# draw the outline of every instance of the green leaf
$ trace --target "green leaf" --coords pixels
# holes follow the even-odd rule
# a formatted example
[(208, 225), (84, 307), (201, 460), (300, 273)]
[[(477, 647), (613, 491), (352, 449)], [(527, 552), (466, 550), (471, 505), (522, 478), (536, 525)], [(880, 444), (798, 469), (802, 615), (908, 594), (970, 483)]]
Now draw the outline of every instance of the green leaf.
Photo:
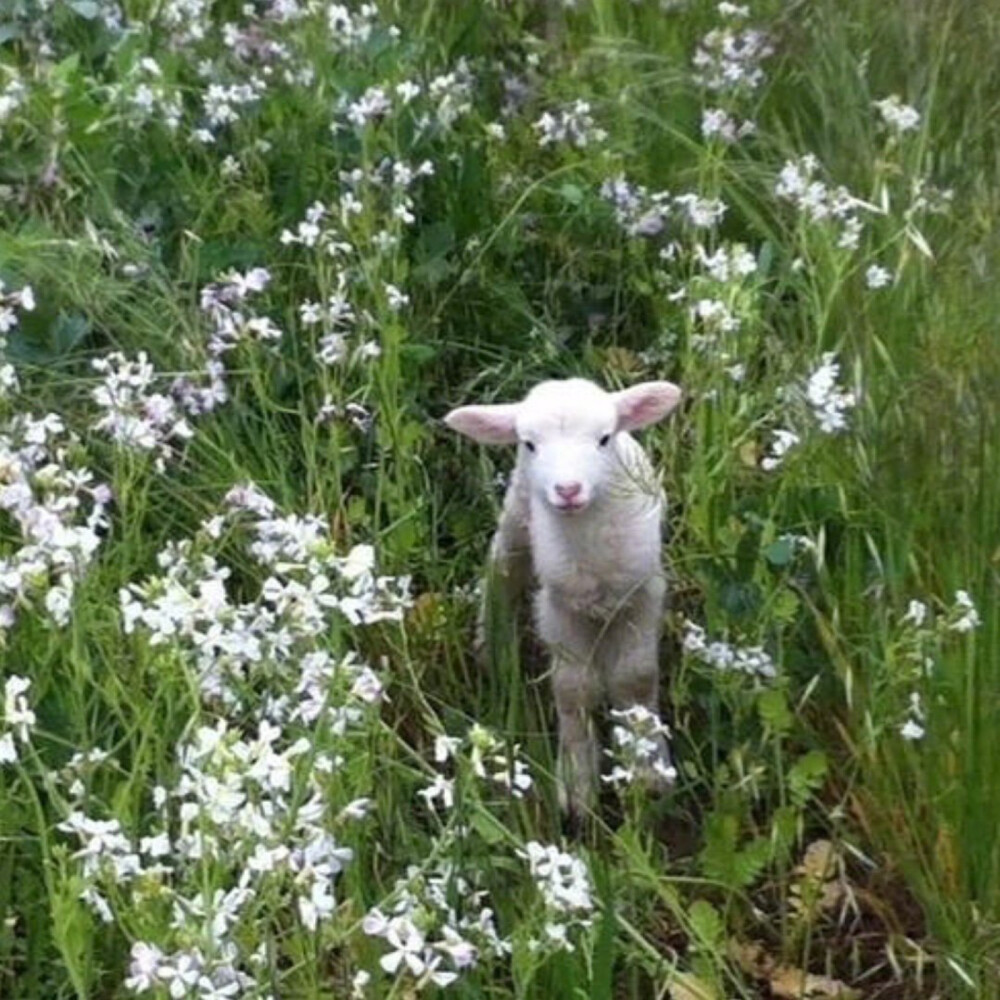
[(47, 317), (41, 310), (23, 318), (21, 325), (10, 335), (7, 350), (8, 356), (16, 362), (39, 365), (51, 364), (66, 357), (81, 343), (91, 330), (89, 322), (82, 314), (60, 311), (54, 319)]
[(420, 343), (408, 343), (400, 346), (400, 356), (403, 360), (411, 363), (415, 365), (420, 365), (428, 363), (432, 361), (438, 356), (439, 352), (438, 348), (432, 344)]
[(566, 182), (560, 187), (559, 192), (562, 199), (569, 204), (575, 206), (582, 204), (584, 197), (584, 192), (580, 186), (570, 182)]
[(697, 900), (691, 906), (688, 914), (694, 934), (703, 948), (715, 952), (719, 950), (725, 935), (725, 928), (723, 920), (717, 910), (709, 902), (702, 900)]
[(451, 224), (444, 222), (435, 222), (422, 228), (415, 247), (417, 259), (426, 259), (443, 256), (453, 249), (455, 242), (455, 231)]
[(783, 735), (791, 729), (794, 719), (788, 705), (784, 690), (773, 688), (765, 691), (758, 697), (758, 710), (761, 720), (769, 730), (778, 735)]
[(822, 751), (814, 750), (799, 758), (790, 770), (787, 777), (789, 791), (796, 804), (802, 807), (822, 785), (828, 772), (828, 761), (826, 756)]
[(735, 815), (714, 813), (706, 821), (705, 844), (700, 856), (700, 860), (704, 874), (709, 878), (719, 882), (728, 888), (743, 889), (754, 883), (770, 859), (770, 844), (765, 838), (758, 838), (741, 850), (737, 848), (738, 832), (738, 821)]
[(737, 854), (735, 860), (735, 882), (738, 887), (745, 888), (755, 883), (770, 860), (771, 852), (771, 846), (768, 840), (764, 838), (757, 838), (748, 846)]
[(771, 609), (773, 619), (777, 622), (787, 624), (793, 621), (798, 613), (802, 603), (795, 592), (786, 588), (780, 592), (772, 602)]
[(730, 580), (722, 585), (719, 592), (719, 602), (723, 610), (730, 616), (734, 618), (750, 618), (759, 610), (761, 603), (761, 597), (760, 588), (752, 582), (741, 582)]
[(794, 553), (794, 544), (789, 538), (783, 538), (777, 540), (766, 547), (764, 551), (764, 555), (766, 559), (772, 566), (779, 567), (785, 566), (792, 560)]
[(91, 328), (87, 319), (81, 314), (60, 312), (52, 328), (50, 339), (51, 346), (54, 354), (61, 356), (66, 355), (76, 348), (89, 333)]
[(68, 0), (67, 6), (81, 17), (90, 20), (96, 19), (100, 13), (100, 5), (94, 0)]
[(506, 835), (505, 829), (493, 815), (485, 811), (477, 810), (472, 813), (471, 818), (472, 825), (487, 844), (494, 845), (504, 840)]

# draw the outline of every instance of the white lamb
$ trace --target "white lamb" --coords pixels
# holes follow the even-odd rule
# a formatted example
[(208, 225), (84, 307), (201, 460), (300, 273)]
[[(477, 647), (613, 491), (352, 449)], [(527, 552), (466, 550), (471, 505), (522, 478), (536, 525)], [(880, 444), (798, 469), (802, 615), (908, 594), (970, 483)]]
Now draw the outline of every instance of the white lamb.
[[(680, 402), (681, 390), (667, 381), (647, 382), (613, 394), (582, 378), (539, 383), (520, 404), (463, 406), (445, 416), (447, 426), (484, 444), (519, 444), (518, 455), (491, 550), (491, 574), (506, 600), (516, 600), (530, 580), (532, 569), (539, 585), (534, 605), (537, 630), (552, 656), (553, 687), (559, 722), (559, 786), (561, 806), (576, 820), (593, 802), (598, 776), (598, 748), (591, 714), (603, 694), (617, 710), (639, 705), (658, 712), (658, 644), (666, 591), (661, 555), (661, 523), (666, 501), (645, 451), (628, 432), (663, 419)], [(658, 737), (658, 763), (645, 777), (661, 787), (669, 770), (668, 746)]]

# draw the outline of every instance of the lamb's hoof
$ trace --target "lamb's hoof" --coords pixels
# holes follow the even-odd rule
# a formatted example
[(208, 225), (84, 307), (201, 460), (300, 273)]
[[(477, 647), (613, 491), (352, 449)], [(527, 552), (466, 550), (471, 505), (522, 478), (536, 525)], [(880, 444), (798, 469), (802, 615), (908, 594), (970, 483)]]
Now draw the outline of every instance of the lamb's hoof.
[(582, 813), (576, 810), (564, 811), (561, 814), (561, 828), (564, 838), (571, 841), (577, 842), (582, 840), (586, 831), (586, 822)]
[(588, 827), (588, 819), (592, 811), (589, 807), (591, 803), (590, 797), (586, 794), (575, 793), (564, 784), (560, 783), (557, 788), (562, 832), (569, 839), (577, 841), (583, 839)]

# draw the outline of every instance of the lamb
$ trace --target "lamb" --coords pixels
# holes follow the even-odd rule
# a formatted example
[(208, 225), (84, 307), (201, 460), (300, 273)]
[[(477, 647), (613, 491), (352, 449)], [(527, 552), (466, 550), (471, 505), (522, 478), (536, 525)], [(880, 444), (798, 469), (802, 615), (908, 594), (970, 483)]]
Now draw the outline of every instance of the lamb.
[[(661, 525), (666, 501), (644, 448), (628, 433), (663, 419), (680, 402), (681, 390), (670, 382), (653, 381), (611, 394), (584, 378), (541, 382), (518, 404), (460, 406), (446, 415), (446, 426), (482, 444), (518, 444), (518, 455), (491, 547), (489, 579), (497, 583), (501, 600), (516, 602), (535, 576), (538, 584), (534, 602), (536, 628), (552, 659), (552, 680), (559, 727), (558, 780), (560, 806), (577, 822), (594, 802), (599, 767), (592, 715), (603, 695), (619, 711), (637, 705), (658, 712), (658, 643), (667, 592), (661, 557)], [(666, 742), (658, 736), (654, 764), (644, 778), (660, 790), (672, 774)]]

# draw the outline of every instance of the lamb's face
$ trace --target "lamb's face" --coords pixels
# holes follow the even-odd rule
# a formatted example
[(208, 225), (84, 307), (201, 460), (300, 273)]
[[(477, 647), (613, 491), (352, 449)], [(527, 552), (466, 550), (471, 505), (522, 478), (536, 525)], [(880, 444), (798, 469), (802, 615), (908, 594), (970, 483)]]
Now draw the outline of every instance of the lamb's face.
[(558, 513), (570, 515), (583, 511), (601, 496), (615, 475), (618, 459), (614, 440), (620, 422), (612, 395), (581, 379), (562, 382), (545, 382), (536, 387), (519, 407), (515, 422), (521, 464), (534, 495)]
[(484, 406), (465, 406), (452, 411), (444, 418), (448, 426), (482, 443), (517, 444), (523, 453), (518, 457), (534, 496), (559, 514), (574, 515), (588, 508), (605, 494), (621, 466), (615, 439), (618, 433), (637, 429), (663, 418), (680, 401), (681, 391), (669, 382), (647, 382), (613, 394), (582, 378), (543, 382), (534, 388), (521, 403)]

